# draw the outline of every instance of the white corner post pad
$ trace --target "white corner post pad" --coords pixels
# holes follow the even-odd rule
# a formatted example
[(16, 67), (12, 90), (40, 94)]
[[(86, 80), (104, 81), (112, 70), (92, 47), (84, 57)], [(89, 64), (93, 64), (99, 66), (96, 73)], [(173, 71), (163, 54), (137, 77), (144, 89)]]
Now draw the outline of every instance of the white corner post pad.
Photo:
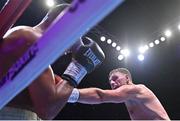
[(80, 94), (79, 90), (76, 88), (74, 88), (68, 100), (68, 103), (76, 103), (78, 101)]
[(89, 29), (96, 25), (100, 21), (120, 4), (124, 1), (122, 0), (74, 0), (70, 7), (63, 15), (59, 15), (53, 23), (39, 40), (34, 43), (24, 54), (20, 59), (16, 61), (8, 71), (6, 75), (0, 80), (0, 109), (1, 109), (18, 94), (24, 89), (31, 84), (33, 80), (34, 80), (51, 64), (60, 56), (64, 53), (65, 50), (71, 46), (83, 35), (87, 32), (87, 29)]

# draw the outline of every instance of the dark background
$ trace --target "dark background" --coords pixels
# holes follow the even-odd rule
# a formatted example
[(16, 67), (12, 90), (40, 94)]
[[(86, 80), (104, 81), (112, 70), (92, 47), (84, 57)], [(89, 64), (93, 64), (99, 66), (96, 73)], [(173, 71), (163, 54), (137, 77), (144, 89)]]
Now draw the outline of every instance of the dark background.
[[(179, 96), (180, 78), (180, 71), (179, 67), (180, 63), (180, 47), (179, 38), (180, 33), (177, 29), (178, 22), (180, 22), (180, 0), (127, 0), (116, 9), (93, 29), (87, 34), (96, 41), (102, 48), (106, 54), (106, 58), (102, 65), (92, 73), (86, 76), (85, 78), (79, 86), (79, 88), (92, 87), (98, 87), (104, 89), (110, 89), (108, 82), (108, 74), (110, 70), (116, 68), (120, 67), (124, 67), (128, 68), (131, 72), (133, 77), (134, 83), (140, 83), (144, 84), (154, 92), (161, 102), (168, 113), (171, 119), (180, 119), (180, 100)], [(77, 104), (67, 104), (64, 108), (55, 119), (112, 119), (129, 119), (128, 113), (124, 104), (111, 104), (89, 105)], [(15, 25), (24, 25), (33, 26), (39, 23), (48, 10), (45, 4), (45, 0), (33, 0), (32, 4), (29, 7)], [(171, 38), (155, 47), (149, 50), (145, 55), (145, 60), (142, 62), (138, 61), (136, 57), (138, 53), (137, 52), (137, 48), (142, 44), (146, 44), (154, 40), (159, 38), (163, 33), (162, 32), (167, 28), (173, 30), (173, 34)], [(119, 52), (106, 43), (99, 40), (100, 35), (104, 35), (112, 40), (122, 47), (127, 47), (131, 49), (131, 56), (124, 60), (118, 61), (117, 57)], [(63, 70), (62, 64), (65, 64), (68, 57), (66, 57), (53, 64), (54, 71), (60, 74)], [(2, 7), (7, 0), (1, 0), (0, 7)], [(57, 1), (57, 3), (61, 1)]]

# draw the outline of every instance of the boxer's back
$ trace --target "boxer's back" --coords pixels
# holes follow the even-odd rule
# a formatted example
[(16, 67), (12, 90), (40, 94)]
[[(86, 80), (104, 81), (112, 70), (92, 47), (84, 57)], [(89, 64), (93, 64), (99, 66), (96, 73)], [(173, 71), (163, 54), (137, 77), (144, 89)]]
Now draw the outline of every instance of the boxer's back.
[[(3, 39), (0, 44), (0, 78), (2, 78), (7, 72), (12, 65), (17, 61), (36, 40), (42, 36), (40, 32), (37, 31), (31, 27), (25, 26), (21, 26), (13, 28), (7, 32), (3, 38)], [(15, 97), (8, 105), (11, 106), (15, 107), (26, 108), (26, 109), (31, 107), (31, 103), (28, 91), (26, 88), (25, 90)], [(20, 79), (19, 81), (21, 81)]]
[(0, 66), (0, 78), (5, 75), (8, 70), (13, 64), (14, 63), (20, 58), (33, 43), (35, 41), (40, 37), (40, 36), (41, 35), (36, 32), (32, 30), (35, 30), (31, 27), (21, 26), (22, 27), (17, 27), (12, 29), (7, 32), (2, 41), (0, 44), (0, 59), (1, 57)]

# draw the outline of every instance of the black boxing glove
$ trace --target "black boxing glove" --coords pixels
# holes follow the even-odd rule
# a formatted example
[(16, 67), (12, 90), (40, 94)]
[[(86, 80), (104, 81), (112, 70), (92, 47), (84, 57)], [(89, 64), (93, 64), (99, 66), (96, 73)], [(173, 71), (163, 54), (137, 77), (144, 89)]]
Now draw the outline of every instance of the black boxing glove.
[(71, 82), (74, 86), (75, 87), (77, 86), (84, 77), (87, 74), (91, 72), (98, 66), (102, 63), (105, 58), (104, 52), (102, 50), (98, 44), (91, 39), (87, 37), (83, 37), (82, 39), (81, 37), (81, 44), (78, 46), (76, 46), (76, 50), (75, 48), (73, 53), (72, 51), (73, 57), (71, 62), (63, 74), (62, 77), (64, 79)]
[(75, 42), (72, 46), (65, 51), (66, 54), (70, 53), (74, 53), (77, 49), (78, 48), (82, 45), (82, 39), (81, 38)]

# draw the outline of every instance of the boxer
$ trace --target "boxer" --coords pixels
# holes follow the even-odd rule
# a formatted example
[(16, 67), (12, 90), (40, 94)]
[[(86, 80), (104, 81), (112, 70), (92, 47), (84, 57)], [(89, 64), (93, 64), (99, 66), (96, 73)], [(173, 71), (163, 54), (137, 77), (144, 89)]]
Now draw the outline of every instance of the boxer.
[(160, 102), (153, 92), (144, 85), (142, 84), (134, 84), (132, 81), (131, 75), (129, 71), (127, 69), (123, 68), (119, 68), (111, 71), (109, 75), (109, 82), (111, 86), (112, 90), (104, 90), (97, 88), (77, 89), (73, 89), (73, 92), (71, 96), (71, 100), (70, 103), (74, 103), (77, 102), (87, 104), (92, 104), (111, 103), (125, 103), (131, 119), (134, 120), (170, 120), (169, 116)]
[[(35, 120), (40, 118), (43, 119), (52, 119), (56, 116), (66, 103), (69, 98), (74, 87), (78, 85), (85, 75), (93, 71), (96, 67), (100, 65), (105, 57), (103, 52), (99, 46), (92, 39), (85, 37), (84, 38), (80, 38), (78, 46), (73, 47), (74, 51), (72, 53), (73, 56), (72, 61), (67, 68), (61, 78), (60, 76), (54, 74), (52, 69), (50, 65), (36, 80), (34, 80), (23, 92), (18, 95), (5, 107), (0, 111), (0, 119), (3, 120), (21, 120), (19, 119), (28, 120)], [(7, 72), (14, 62), (16, 62), (32, 44), (38, 40), (52, 23), (55, 18), (60, 14), (63, 14), (65, 8), (69, 6), (68, 4), (61, 4), (51, 9), (44, 18), (39, 24), (33, 27), (25, 26), (21, 26), (15, 27), (9, 30), (4, 36), (0, 46), (0, 54), (1, 58), (0, 65), (0, 78), (2, 78)]]

